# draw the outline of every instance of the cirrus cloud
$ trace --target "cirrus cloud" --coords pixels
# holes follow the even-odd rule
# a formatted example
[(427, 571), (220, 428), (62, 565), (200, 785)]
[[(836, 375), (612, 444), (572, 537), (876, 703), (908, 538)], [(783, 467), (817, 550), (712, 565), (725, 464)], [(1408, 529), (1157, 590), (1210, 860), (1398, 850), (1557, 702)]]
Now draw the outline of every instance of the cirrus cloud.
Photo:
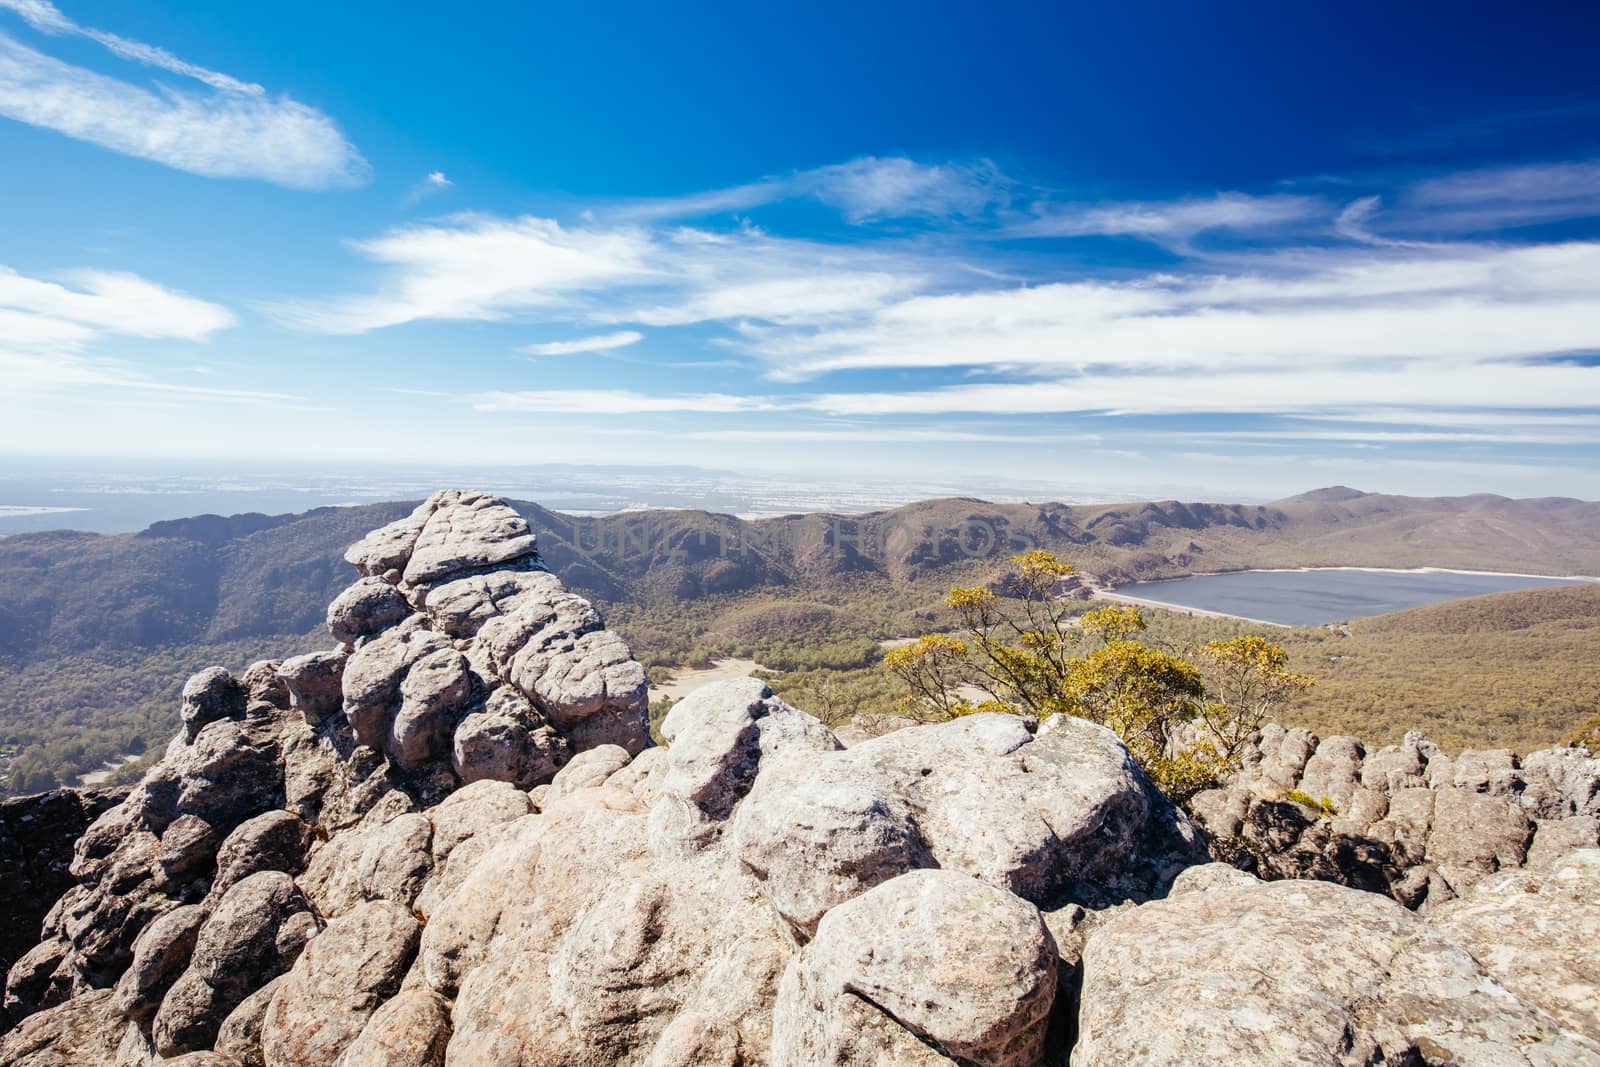
[(49, 36), (77, 35), (101, 44), (118, 58), (202, 84), (204, 91), (160, 85), (153, 90), (55, 58), (0, 32), (0, 115), (115, 151), (206, 177), (256, 179), (303, 190), (358, 185), (369, 179), (370, 167), (327, 114), (284, 95), (269, 95), (263, 87), (187, 62), (158, 47), (78, 25), (44, 0), (0, 0), (0, 9), (16, 12), (33, 28)]

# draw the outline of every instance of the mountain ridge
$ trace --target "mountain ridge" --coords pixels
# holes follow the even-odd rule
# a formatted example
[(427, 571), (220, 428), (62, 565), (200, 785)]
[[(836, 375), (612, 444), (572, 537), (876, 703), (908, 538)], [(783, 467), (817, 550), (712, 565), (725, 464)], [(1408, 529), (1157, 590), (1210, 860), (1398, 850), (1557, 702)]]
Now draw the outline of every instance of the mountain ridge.
[[(1137, 579), (1277, 566), (1437, 566), (1559, 574), (1600, 574), (1600, 504), (1563, 498), (1403, 497), (1333, 487), (1262, 505), (1167, 501), (1098, 505), (996, 504), (971, 498), (943, 498), (862, 514), (805, 513), (759, 520), (692, 510), (646, 510), (596, 517), (569, 515), (526, 501), (508, 501), (529, 523), (552, 570), (577, 589), (605, 601), (700, 597), (764, 586), (825, 587), (863, 580), (905, 583), (962, 577), (1001, 565), (1014, 551), (1043, 546), (1114, 585)], [(342, 547), (361, 532), (404, 515), (415, 502), (395, 502), (281, 515), (202, 516), (159, 523), (133, 534), (31, 533), (0, 539), (0, 655), (24, 655), (47, 645), (61, 651), (207, 641), (304, 632), (320, 624), (320, 609), (340, 583)]]
[(1387, 746), (1261, 723), (1216, 787), (1182, 797), (1163, 794), (1114, 730), (1083, 718), (982, 712), (871, 735), (835, 730), (754, 678), (728, 679), (693, 692), (649, 729), (646, 671), (625, 640), (546, 569), (525, 519), (488, 494), (445, 490), (344, 553), (358, 574), (328, 607), (324, 648), (231, 671), (211, 665), (182, 685), (176, 734), (126, 797), (51, 794), (0, 807), (30, 833), (32, 813), (67, 805), (79, 823), (43, 840), (0, 823), (0, 856), (43, 846), (64, 861), (48, 875), (62, 902), (25, 915), (0, 1007), (0, 1067), (104, 1064), (233, 1067), (530, 1067), (534, 1065), (1056, 1067), (1062, 1064), (1354, 1062), (1445, 1065), (1501, 1063), (1600, 1065), (1593, 942), (1600, 919), (1600, 761), (1584, 748), (1446, 753), (1419, 732)]

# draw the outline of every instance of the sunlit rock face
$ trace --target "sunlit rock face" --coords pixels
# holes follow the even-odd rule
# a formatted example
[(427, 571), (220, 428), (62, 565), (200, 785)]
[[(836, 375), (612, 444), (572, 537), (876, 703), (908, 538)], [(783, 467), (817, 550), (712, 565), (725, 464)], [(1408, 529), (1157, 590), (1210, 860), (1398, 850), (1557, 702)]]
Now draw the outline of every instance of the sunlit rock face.
[[(1416, 745), (1367, 756), (1351, 741), (1267, 732), (1240, 781), (1200, 806), (1218, 822), (1279, 789), (1320, 787), (1372, 823), (1402, 819), (1415, 798), (1430, 797), (1418, 847), (1453, 888), (1420, 915), (1375, 892), (1319, 881), (1265, 881), (1208, 859), (1203, 829), (1152, 785), (1114, 734), (1082, 720), (983, 715), (903, 729), (853, 746), (752, 678), (709, 685), (675, 705), (650, 746), (643, 670), (591, 606), (542, 569), (532, 536), (512, 510), (485, 493), (443, 492), (349, 550), (360, 576), (328, 609), (335, 648), (233, 673), (212, 668), (184, 687), (181, 732), (142, 782), (77, 840), (71, 887), (45, 920), (44, 939), (10, 969), (0, 1066), (206, 1064), (223, 1067), (746, 1067), (1124, 1064), (1600, 1064), (1594, 940), (1600, 933), (1600, 850), (1582, 850), (1589, 756), (1531, 758), (1510, 770), (1488, 753), (1445, 766)], [(1524, 824), (1490, 817), (1490, 800), (1541, 826), (1528, 867)], [(1310, 854), (1304, 832), (1278, 851)]]

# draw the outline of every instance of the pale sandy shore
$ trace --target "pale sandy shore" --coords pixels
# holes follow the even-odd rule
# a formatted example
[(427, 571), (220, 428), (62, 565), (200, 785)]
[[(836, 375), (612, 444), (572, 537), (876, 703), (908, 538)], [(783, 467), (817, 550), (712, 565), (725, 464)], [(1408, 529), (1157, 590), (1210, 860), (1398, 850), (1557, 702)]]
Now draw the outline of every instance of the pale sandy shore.
[(1561, 575), (1438, 567), (1392, 568), (1365, 566), (1326, 566), (1322, 567), (1249, 568), (1229, 571), (1194, 571), (1178, 577), (1146, 580), (1144, 584), (1153, 584), (1165, 581), (1180, 581), (1188, 578), (1220, 576), (1245, 573), (1303, 573), (1323, 571), (1354, 571), (1401, 574), (1417, 574), (1440, 573), (1486, 576), (1529, 578), (1581, 582), (1600, 582), (1600, 577), (1584, 575)]
[(98, 769), (82, 774), (78, 781), (78, 787), (92, 787), (100, 785), (109, 779), (114, 772), (137, 757), (131, 754), (124, 754), (102, 764)]
[(1091, 594), (1096, 598), (1137, 606), (1152, 607), (1173, 612), (1208, 617), (1236, 619), (1262, 625), (1284, 628), (1294, 628), (1288, 625), (1244, 616), (1168, 603), (1150, 599), (1134, 597), (1103, 589), (1094, 589)]
[[(1247, 573), (1305, 573), (1321, 571), (1352, 571), (1397, 574), (1427, 574), (1434, 573), (1543, 579), (1573, 582), (1598, 582), (1600, 578), (1583, 575), (1556, 575), (1434, 567), (1393, 568), (1352, 566), (1253, 568), (1236, 571), (1198, 571), (1176, 578), (1151, 580), (1140, 584), (1148, 587), (1198, 577), (1214, 577)], [(1137, 597), (1098, 587), (1090, 587), (1093, 597), (1139, 606), (1146, 606), (1198, 616), (1239, 619), (1257, 624), (1285, 628), (1295, 628), (1284, 624), (1235, 614), (1164, 602), (1150, 597)]]
[(678, 671), (668, 682), (650, 688), (648, 699), (653, 702), (665, 696), (677, 700), (706, 685), (716, 682), (749, 676), (756, 671), (767, 669), (752, 659), (726, 658), (713, 661), (712, 666), (708, 668)]

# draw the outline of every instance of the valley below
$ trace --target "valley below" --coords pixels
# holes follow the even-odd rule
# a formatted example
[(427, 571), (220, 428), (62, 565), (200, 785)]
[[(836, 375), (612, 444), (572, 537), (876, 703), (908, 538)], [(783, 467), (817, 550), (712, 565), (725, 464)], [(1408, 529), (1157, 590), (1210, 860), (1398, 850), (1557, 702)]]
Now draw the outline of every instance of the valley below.
[[(836, 718), (893, 716), (899, 692), (881, 662), (895, 641), (954, 628), (943, 596), (951, 586), (993, 582), (1016, 552), (1042, 546), (1077, 567), (1084, 580), (1071, 590), (1140, 601), (1153, 638), (1178, 651), (1241, 633), (1262, 631), (1281, 644), (1315, 685), (1291, 709), (1295, 724), (1382, 742), (1418, 728), (1446, 747), (1503, 746), (1525, 751), (1564, 740), (1600, 708), (1600, 585), (1560, 579), (1600, 571), (1600, 505), (1572, 500), (1512, 500), (1502, 497), (1406, 498), (1329, 488), (1267, 505), (1160, 502), (1097, 505), (999, 504), (960, 497), (856, 515), (810, 513), (751, 520), (706, 511), (664, 510), (585, 517), (518, 502), (549, 568), (599, 606), (649, 670), (656, 713), (708, 682), (754, 673), (796, 705)], [(323, 607), (347, 578), (342, 550), (363, 532), (408, 513), (403, 501), (268, 515), (204, 516), (158, 523), (134, 535), (44, 531), (0, 538), (0, 771), (8, 792), (137, 779), (170, 737), (181, 679), (211, 663), (238, 669), (257, 659), (309, 651), (324, 643)], [(1209, 589), (1217, 584), (1266, 583), (1220, 600)], [(1397, 612), (1418, 598), (1468, 597)], [(1532, 578), (1459, 573), (1456, 569), (1540, 574)], [(1504, 583), (1544, 586), (1491, 593)]]
[[(1363, 1062), (1597, 1064), (1591, 955), (1600, 877), (1600, 764), (1585, 748), (1445, 748), (1414, 730), (1387, 744), (1275, 724), (1231, 700), (1228, 681), (1176, 690), (1196, 642), (1245, 633), (1221, 647), (1272, 659), (1255, 678), (1283, 681), (1281, 648), (1248, 637), (1249, 622), (1152, 610), (1149, 625), (1083, 595), (1097, 575), (1071, 572), (1046, 551), (988, 560), (947, 598), (960, 629), (928, 599), (942, 568), (917, 581), (779, 582), (703, 595), (615, 600), (611, 626), (549, 570), (527, 520), (489, 493), (443, 491), (340, 553), (356, 572), (305, 638), (313, 650), (198, 670), (182, 684), (174, 733), (131, 789), (57, 790), (0, 802), (0, 891), (7, 903), (0, 1064), (437, 1067), (442, 1064), (921, 1064), (1047, 1067), (1147, 1062), (1151, 1033), (1182, 1044), (1172, 1063), (1253, 1062), (1331, 1062), (1355, 1046)], [(900, 722), (874, 710), (878, 686), (912, 647), (885, 632), (933, 630), (920, 649), (1001, 633), (990, 620), (1013, 610), (992, 663), (1036, 671), (1069, 694), (1083, 665), (1137, 655), (1133, 684), (1196, 698), (1168, 704), (1160, 748), (1127, 719), (1123, 681), (1066, 708), (1039, 704), (1031, 675), (1005, 689), (1013, 709), (907, 704)], [(1448, 670), (1452, 639), (1529, 637), (1514, 656), (1554, 646), (1600, 614), (1593, 583), (1460, 599), (1334, 627), (1293, 629), (1298, 658), (1345, 668), (1413, 636)], [(1238, 746), (1210, 763), (1195, 715)], [(1068, 666), (1025, 658), (1031, 648), (1075, 649), (1099, 642)], [(1239, 1031), (1217, 1036), (1219, 1004)]]

